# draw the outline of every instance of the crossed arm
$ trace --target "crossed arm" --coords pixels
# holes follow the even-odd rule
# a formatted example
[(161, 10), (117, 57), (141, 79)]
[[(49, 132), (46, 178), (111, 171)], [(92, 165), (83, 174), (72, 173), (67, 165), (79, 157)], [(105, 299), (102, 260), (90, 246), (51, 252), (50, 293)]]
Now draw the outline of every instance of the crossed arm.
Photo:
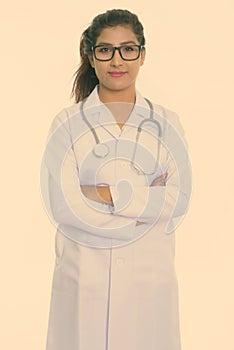
[[(99, 186), (85, 185), (81, 185), (81, 190), (85, 197), (86, 197), (97, 202), (109, 204), (113, 204), (113, 201), (111, 196), (111, 192), (109, 186)], [(155, 178), (150, 185), (151, 186), (164, 186), (168, 174), (164, 173), (159, 177)], [(136, 225), (139, 225), (145, 223), (141, 221), (137, 221)]]
[[(113, 204), (113, 203), (109, 186), (103, 186), (81, 185), (81, 190), (84, 195), (85, 196), (90, 199), (101, 203)], [(152, 182), (150, 186), (161, 186), (165, 185), (164, 182), (167, 177), (167, 173), (165, 173), (159, 177), (155, 178)]]

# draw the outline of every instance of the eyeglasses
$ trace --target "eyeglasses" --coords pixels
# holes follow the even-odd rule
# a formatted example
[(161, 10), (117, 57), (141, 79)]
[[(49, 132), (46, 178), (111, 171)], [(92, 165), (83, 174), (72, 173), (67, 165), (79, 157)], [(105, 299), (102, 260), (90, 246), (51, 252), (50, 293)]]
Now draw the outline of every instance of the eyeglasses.
[(133, 61), (138, 59), (140, 55), (140, 53), (143, 47), (142, 45), (138, 45), (134, 44), (135, 45), (124, 45), (117, 47), (115, 47), (111, 45), (99, 45), (92, 47), (92, 50), (96, 59), (100, 61), (107, 61), (111, 60), (114, 56), (116, 50), (118, 50), (120, 55), (123, 60), (128, 61)]

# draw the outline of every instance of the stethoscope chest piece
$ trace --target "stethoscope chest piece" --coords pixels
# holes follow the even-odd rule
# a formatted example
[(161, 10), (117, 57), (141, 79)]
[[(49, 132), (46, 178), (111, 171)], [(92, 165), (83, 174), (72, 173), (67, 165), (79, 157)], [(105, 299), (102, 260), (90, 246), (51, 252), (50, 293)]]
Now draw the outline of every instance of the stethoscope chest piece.
[(107, 156), (109, 153), (109, 149), (108, 145), (107, 145), (103, 143), (102, 144), (98, 143), (98, 145), (97, 143), (93, 150), (94, 155), (99, 158), (103, 158)]

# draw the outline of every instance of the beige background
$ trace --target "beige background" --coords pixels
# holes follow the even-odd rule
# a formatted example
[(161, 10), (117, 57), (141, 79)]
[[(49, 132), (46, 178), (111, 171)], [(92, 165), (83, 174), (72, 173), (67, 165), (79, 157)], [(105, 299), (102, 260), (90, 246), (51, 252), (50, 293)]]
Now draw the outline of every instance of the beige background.
[(44, 211), (39, 192), (39, 168), (46, 136), (53, 117), (64, 107), (73, 103), (69, 98), (73, 76), (78, 64), (78, 42), (81, 33), (97, 13), (116, 7), (127, 8), (137, 13), (145, 28), (148, 56), (139, 78), (137, 87), (145, 96), (177, 112), (180, 116), (189, 142), (194, 178), (193, 195), (189, 213), (177, 231), (176, 265), (180, 291), (180, 313), (183, 350), (234, 350), (233, 336), (234, 312), (233, 254), (234, 238), (233, 220), (234, 216), (233, 121), (233, 85), (234, 79), (233, 14), (234, 6), (231, 0), (213, 1), (161, 0), (140, 2), (139, 6), (135, 0), (123, 1), (88, 1), (86, 6), (75, 0), (30, 1), (22, 0), (5, 2), (3, 6), (0, 35), (1, 39), (1, 144), (1, 186), (1, 291), (0, 306), (1, 328), (0, 349), (42, 350), (45, 345), (54, 259), (54, 239), (55, 229)]

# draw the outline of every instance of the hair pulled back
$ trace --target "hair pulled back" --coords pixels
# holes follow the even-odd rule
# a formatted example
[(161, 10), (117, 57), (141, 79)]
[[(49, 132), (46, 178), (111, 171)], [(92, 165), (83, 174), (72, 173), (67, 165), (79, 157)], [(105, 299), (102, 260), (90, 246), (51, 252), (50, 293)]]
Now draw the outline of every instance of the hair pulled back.
[(129, 11), (121, 9), (112, 9), (114, 10), (109, 10), (104, 13), (97, 15), (93, 20), (91, 24), (82, 34), (80, 41), (80, 49), (79, 47), (81, 61), (79, 67), (74, 75), (75, 77), (71, 93), (71, 97), (75, 96), (75, 102), (77, 103), (85, 98), (92, 92), (95, 87), (99, 82), (94, 69), (91, 65), (89, 61), (88, 55), (92, 52), (92, 46), (95, 46), (97, 39), (101, 33), (104, 28), (113, 27), (119, 25), (129, 25), (132, 29), (141, 45), (145, 45), (144, 29), (137, 16)]

